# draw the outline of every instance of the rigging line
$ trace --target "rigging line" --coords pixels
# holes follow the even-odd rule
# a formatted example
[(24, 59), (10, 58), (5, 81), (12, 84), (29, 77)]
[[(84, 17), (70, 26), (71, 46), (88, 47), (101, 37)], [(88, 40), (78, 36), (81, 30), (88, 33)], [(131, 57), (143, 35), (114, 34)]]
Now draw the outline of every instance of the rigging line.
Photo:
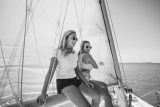
[[(59, 43), (58, 41), (58, 46), (59, 48), (61, 39), (62, 35), (62, 32), (64, 25), (65, 20), (67, 11), (69, 0), (67, 0), (67, 2), (66, 9), (64, 10), (66, 10), (65, 13), (63, 21), (61, 30), (60, 34)], [(58, 54), (58, 49), (56, 52), (56, 58)], [(53, 64), (54, 66), (55, 63), (55, 59)], [(52, 76), (51, 76), (50, 80), (51, 82), (52, 77)], [(51, 75), (53, 75), (53, 71), (52, 74)], [(53, 68), (52, 67), (52, 69), (53, 69)]]
[[(13, 47), (13, 49), (7, 65), (7, 68), (8, 70), (7, 71), (8, 71), (8, 73), (10, 72), (10, 69), (8, 69), (9, 66), (11, 68), (12, 66), (11, 65), (12, 65), (12, 63), (14, 62), (14, 59), (17, 51), (17, 47), (19, 47), (18, 44), (19, 43), (21, 37), (22, 30), (23, 29), (22, 26), (24, 26), (25, 18), (24, 18), (23, 22), (20, 28), (21, 28), (19, 33), (17, 39)], [(5, 76), (5, 72), (3, 72), (3, 76), (2, 75), (1, 82), (2, 82), (3, 78), (5, 79), (4, 81), (5, 81), (5, 84), (6, 84), (6, 78), (3, 77)], [(12, 58), (13, 58), (13, 59)], [(11, 59), (12, 59), (12, 60)]]
[(22, 59), (22, 49), (21, 49), (19, 62), (18, 67), (18, 71), (17, 69), (18, 75), (18, 93), (20, 96), (20, 66)]
[(20, 69), (21, 71), (20, 66), (22, 59), (22, 52), (23, 52), (21, 48), (21, 50), (20, 57), (18, 70), (18, 93), (20, 96)]
[[(60, 7), (60, 11), (59, 14), (60, 12), (58, 19), (58, 24), (56, 30), (56, 37), (58, 35), (57, 32), (60, 27), (60, 17), (62, 13), (62, 6), (64, 5), (62, 5), (64, 2), (64, 0), (62, 0), (63, 2)], [(55, 40), (56, 40), (56, 39), (55, 38)], [(55, 41), (54, 42), (55, 44)]]
[[(51, 27), (55, 35), (57, 35), (56, 31), (57, 31), (57, 28), (56, 30), (55, 32), (53, 25), (51, 22), (51, 21), (48, 16), (42, 4), (41, 5), (41, 1), (40, 4), (41, 8), (47, 19), (49, 23), (49, 24)], [(56, 38), (54, 38), (54, 42), (53, 42), (55, 45)], [(43, 72), (44, 74), (44, 70), (43, 68)], [(59, 18), (60, 20), (60, 15)], [(58, 29), (58, 24), (57, 27)], [(53, 86), (52, 87), (53, 89)]]
[[(35, 9), (36, 11), (37, 6), (40, 1), (41, 0), (37, 0), (36, 4), (35, 5), (34, 9), (32, 9), (34, 13)], [(30, 1), (34, 2), (32, 0)]]
[(55, 31), (52, 23), (47, 14), (47, 13), (44, 8), (42, 4), (41, 3), (40, 1), (40, 5), (42, 10), (45, 15), (43, 16), (47, 16), (46, 17), (54, 33), (55, 35), (56, 33), (56, 31)]
[[(40, 54), (39, 54), (40, 52), (39, 53), (38, 42), (37, 42), (36, 33), (35, 33), (35, 23), (34, 23), (34, 16), (32, 15), (33, 16), (33, 24), (32, 24), (32, 27), (33, 27), (34, 37), (35, 37), (35, 41), (36, 41), (36, 50), (37, 50), (38, 57), (41, 66), (42, 65), (43, 68), (43, 74), (44, 74), (44, 67), (43, 65), (40, 57)], [(54, 33), (56, 33), (54, 32)], [(32, 13), (33, 14), (33, 13)]]
[[(59, 15), (58, 19), (58, 23), (56, 29), (56, 34), (53, 44), (53, 48), (55, 48), (56, 38), (57, 35), (58, 37), (60, 26), (60, 19), (62, 12), (62, 7), (64, 3), (64, 1), (65, 0), (62, 0), (63, 3), (62, 3), (61, 3)], [(52, 83), (52, 91), (54, 88), (54, 83)], [(57, 55), (59, 53), (56, 53), (56, 57)], [(60, 37), (59, 39), (61, 39)], [(54, 61), (54, 63), (55, 63), (55, 62)], [(51, 77), (51, 79), (52, 79), (52, 78)]]
[[(113, 31), (116, 43), (118, 49), (118, 53), (120, 57), (121, 62), (122, 62), (122, 58), (121, 57), (119, 48), (116, 36), (115, 31), (113, 24), (112, 17), (111, 16), (110, 9), (108, 4), (108, 0), (106, 0), (107, 8), (108, 6), (108, 11), (110, 18)], [(124, 67), (122, 63), (122, 67), (123, 71), (122, 69), (124, 75), (127, 87), (128, 89), (128, 85), (126, 77), (124, 70)]]
[(58, 46), (60, 45), (61, 37), (62, 37), (62, 33), (64, 25), (64, 24), (66, 17), (68, 7), (69, 1), (70, 0), (67, 0), (67, 2), (66, 9), (64, 10), (66, 10), (65, 13), (63, 21), (62, 26), (60, 33), (59, 45)]
[[(14, 45), (11, 44), (0, 44), (4, 47), (10, 47)], [(17, 47), (22, 47), (20, 45), (16, 45), (18, 46), (14, 46)]]
[[(64, 24), (66, 17), (68, 6), (69, 0), (67, 0), (66, 9), (65, 8), (66, 11), (65, 12), (63, 21), (61, 30), (60, 35), (59, 41), (58, 44), (58, 48), (60, 45), (61, 40), (62, 36), (62, 33), (64, 25)], [(58, 50), (56, 53), (56, 57), (58, 54)], [(54, 62), (55, 64), (55, 61)]]
[(62, 38), (62, 33), (63, 29), (66, 16), (68, 7), (69, 0), (67, 0), (67, 2), (66, 9), (64, 10), (66, 10), (65, 13), (63, 21), (62, 26), (60, 33), (60, 39), (59, 37), (58, 48), (60, 46), (61, 36)]
[[(11, 90), (13, 94), (15, 99), (18, 99), (15, 93), (10, 79), (9, 74), (7, 71), (6, 65), (4, 57), (3, 49), (1, 44), (1, 40), (0, 42), (1, 50), (4, 64), (5, 68), (5, 70), (7, 73), (7, 77), (9, 81), (10, 87), (11, 85)], [(3, 89), (2, 95), (3, 97), (4, 91)], [(17, 100), (16, 101), (18, 104)]]
[[(18, 67), (18, 93), (19, 93), (19, 95), (21, 95), (21, 89), (20, 89), (21, 88), (21, 84), (23, 83), (21, 82), (21, 75), (20, 75), (21, 66), (20, 66), (23, 59), (22, 58), (23, 58), (23, 47), (21, 47), (20, 60), (19, 60), (19, 67)], [(32, 10), (31, 8), (28, 8), (29, 13)], [(32, 1), (30, 5), (32, 6)], [(28, 29), (29, 26), (29, 23), (27, 29)], [(24, 23), (25, 23), (25, 19), (24, 19)], [(32, 19), (30, 19), (30, 22)], [(29, 21), (27, 22), (30, 23)], [(24, 26), (26, 25), (24, 24)], [(29, 15), (29, 14), (28, 14)], [(29, 20), (29, 19), (28, 20)], [(23, 27), (23, 26), (22, 27)], [(26, 31), (27, 32), (27, 31)], [(20, 97), (20, 96), (19, 96)], [(20, 100), (20, 99), (19, 100)]]
[(81, 41), (83, 40), (82, 31), (83, 22), (85, 7), (86, 9), (86, 0), (85, 0), (83, 5), (82, 12), (82, 19), (80, 27), (80, 31)]
[[(57, 35), (61, 32), (59, 32), (60, 28), (60, 19), (62, 12), (62, 7), (65, 1), (63, 0), (61, 1), (63, 2), (59, 4), (61, 4), (60, 9), (58, 20), (58, 23), (56, 29), (56, 34), (57, 38), (59, 35)], [(55, 37), (53, 44), (53, 48), (55, 48), (55, 44), (57, 39)], [(54, 83), (52, 83), (52, 91), (54, 88)], [(59, 52), (56, 52), (56, 58), (58, 53)], [(60, 35), (59, 42), (60, 42), (61, 37)], [(58, 48), (60, 44), (61, 43), (58, 43)], [(52, 80), (52, 76), (51, 78), (50, 82)], [(55, 62), (54, 63), (55, 65)], [(52, 75), (53, 75), (53, 74), (52, 73)]]
[[(64, 10), (66, 10), (65, 13), (64, 17), (61, 31), (59, 40), (58, 44), (58, 48), (60, 46), (61, 36), (62, 36), (62, 32), (64, 25), (65, 20), (67, 11), (69, 0), (67, 0), (67, 2), (66, 9)], [(49, 87), (49, 83), (51, 82), (53, 76), (53, 72), (51, 72), (51, 74), (48, 85)], [(56, 58), (58, 54), (58, 49), (56, 52)], [(54, 59), (53, 65), (55, 65), (55, 61)], [(52, 67), (52, 71), (53, 69), (55, 67)]]
[[(19, 42), (21, 35), (20, 35), (22, 32), (22, 27), (19, 28), (21, 28), (19, 33), (18, 36), (18, 37), (13, 47), (13, 49), (10, 57), (6, 68), (7, 68), (8, 73), (9, 75), (10, 69), (11, 67), (12, 69), (12, 64), (14, 60), (15, 54), (17, 50), (17, 45)], [(3, 75), (0, 82), (4, 81), (2, 80), (6, 81), (4, 82), (6, 86), (7, 78), (7, 76), (5, 79), (5, 75), (6, 71), (5, 72), (4, 70)], [(23, 26), (24, 22), (24, 19), (23, 22), (21, 26)], [(12, 58), (13, 56), (13, 60), (11, 60)], [(5, 86), (3, 89), (4, 91)], [(7, 74), (6, 73), (6, 75), (7, 75)]]
[[(18, 74), (18, 91), (19, 95), (21, 95), (20, 92), (21, 88), (20, 90), (21, 86), (20, 85), (24, 82), (20, 82), (21, 78), (20, 80), (20, 72), (21, 68), (20, 70), (20, 65), (23, 59), (22, 60), (23, 56), (23, 48), (22, 46), (21, 50), (19, 63)], [(26, 34), (29, 28), (29, 26), (31, 22), (33, 19), (33, 14), (31, 14), (30, 18), (31, 17), (29, 20), (29, 12), (28, 15), (28, 23), (26, 31)], [(33, 13), (34, 12), (30, 10), (34, 10), (31, 8), (32, 6), (32, 2), (29, 4), (31, 5), (30, 8), (28, 9), (27, 10), (32, 13)], [(24, 24), (22, 27), (25, 26)], [(40, 1), (41, 0), (39, 0), (39, 1)], [(38, 2), (37, 3), (38, 5)], [(35, 9), (35, 8), (34, 7), (34, 9)], [(24, 21), (25, 23), (25, 20)]]
[(75, 0), (74, 0), (74, 4), (76, 15), (78, 26), (81, 39), (82, 42), (83, 39), (81, 33), (81, 29), (79, 21), (78, 14), (76, 6)]
[[(27, 12), (28, 12), (27, 16), (28, 16), (27, 18), (28, 18), (27, 21), (29, 22), (27, 23), (28, 25), (27, 25), (25, 30), (26, 30), (26, 33), (28, 32), (29, 26), (32, 20), (33, 20), (33, 11), (35, 10), (38, 3), (40, 0), (38, 0), (34, 9), (32, 9), (33, 7), (32, 7), (32, 4), (33, 2), (31, 1), (30, 4), (28, 5), (29, 8), (26, 9)], [(19, 69), (18, 69), (18, 92), (19, 92), (19, 95), (22, 95), (20, 94), (19, 89), (22, 88), (22, 86), (20, 87), (20, 85), (22, 85), (23, 82), (19, 82), (21, 80), (22, 81), (22, 79), (20, 79), (20, 65), (22, 60), (22, 66), (23, 66), (23, 59), (21, 59), (21, 58), (23, 58), (23, 55), (22, 55), (23, 54), (23, 47), (21, 51), (21, 54), (20, 54)], [(25, 23), (26, 19), (24, 18), (24, 22), (25, 24), (22, 27), (25, 26), (27, 24)], [(29, 19), (29, 13), (31, 13), (30, 19)], [(23, 70), (23, 68), (22, 69)], [(21, 75), (22, 75), (22, 74)], [(19, 79), (20, 79), (20, 80)], [(20, 84), (21, 83), (21, 84)]]
[[(24, 23), (24, 21), (23, 19), (23, 23), (22, 23), (20, 28), (21, 28), (19, 33), (18, 34), (17, 40), (16, 41), (13, 47), (13, 49), (10, 57), (9, 58), (8, 65), (7, 63), (7, 68), (11, 65), (10, 62), (13, 63), (15, 57), (15, 53), (17, 53), (13, 51), (17, 51), (17, 47), (19, 47), (18, 44), (19, 43), (22, 31), (22, 27)], [(3, 72), (3, 75), (0, 82), (1, 82), (5, 75), (5, 72)], [(13, 59), (11, 62), (12, 57)], [(9, 72), (9, 71), (8, 70), (8, 72)]]
[(156, 90), (152, 90), (140, 97), (141, 98), (142, 98), (150, 94), (154, 91)]
[(22, 103), (22, 89), (23, 75), (23, 71), (24, 59), (24, 55), (25, 51), (24, 53), (25, 49), (25, 45), (26, 39), (27, 28), (27, 24), (28, 16), (27, 18), (28, 14), (28, 9), (27, 11), (28, 7), (28, 0), (26, 0), (26, 12), (25, 25), (24, 37), (23, 44), (23, 53), (22, 62), (22, 66), (21, 79), (21, 95), (20, 100)]
[[(60, 24), (60, 19), (62, 12), (62, 8), (63, 4), (64, 4), (64, 0), (62, 0), (63, 2), (63, 3), (61, 3), (59, 15), (58, 19), (58, 23), (56, 29), (56, 36), (60, 36), (57, 34), (59, 34)], [(55, 37), (53, 44), (54, 49), (56, 47), (54, 47), (56, 42), (56, 38)], [(59, 39), (60, 39), (60, 38), (59, 37)]]
[[(9, 61), (7, 67), (8, 68), (14, 61), (15, 56), (17, 51), (17, 47), (19, 47), (18, 42), (19, 44), (20, 39), (22, 36), (21, 37), (22, 30), (24, 25), (23, 25), (25, 22), (25, 16), (22, 24), (20, 28), (21, 28), (16, 41), (13, 47), (13, 50), (9, 59)], [(4, 72), (3, 75), (1, 79), (2, 80), (4, 76)], [(14, 58), (13, 59), (13, 60), (10, 59)], [(8, 72), (10, 72), (9, 70)], [(5, 79), (5, 81), (6, 81), (6, 80)]]
[[(19, 69), (18, 69), (18, 81), (20, 81), (19, 79), (20, 79), (20, 64), (22, 60), (21, 58), (24, 58), (22, 57), (22, 53), (23, 53), (23, 48), (22, 48), (21, 55), (20, 55)], [(26, 33), (27, 33), (30, 23), (32, 21), (33, 18), (32, 18), (33, 16), (30, 19), (28, 19), (28, 24), (26, 29)], [(18, 84), (18, 93), (20, 88), (19, 87), (20, 87), (20, 84)], [(30, 12), (30, 8), (27, 9), (27, 11), (29, 11)], [(24, 23), (25, 23), (25, 18), (24, 18)], [(32, 5), (32, 1), (30, 5)], [(21, 26), (21, 29), (25, 24), (23, 26)], [(34, 11), (36, 8), (34, 8)], [(21, 84), (24, 82), (21, 82)], [(38, 5), (38, 2), (37, 2)], [(36, 5), (37, 6), (37, 5)], [(33, 10), (33, 9), (32, 10)], [(28, 14), (29, 15), (29, 14)], [(19, 38), (18, 38), (19, 39)], [(19, 41), (19, 40), (18, 41)], [(17, 42), (16, 42), (17, 43)], [(14, 50), (14, 49), (13, 50)], [(16, 53), (16, 52), (15, 52)], [(12, 55), (11, 55), (12, 56)], [(23, 64), (22, 65), (23, 65)], [(20, 82), (19, 82), (20, 83)], [(20, 95), (21, 95), (21, 94)]]
[(33, 20), (32, 21), (32, 25), (34, 36), (35, 41), (36, 45), (35, 43), (36, 47), (36, 49), (38, 57), (38, 59), (40, 63), (41, 67), (42, 65), (43, 71), (43, 75), (44, 73), (44, 67), (42, 63), (41, 58), (39, 52), (40, 54), (39, 50), (38, 43), (36, 36), (35, 27), (34, 19), (33, 10), (31, 14), (33, 14), (31, 16)]
[[(18, 38), (15, 43), (13, 49), (13, 50), (10, 57), (8, 64), (9, 67), (10, 64), (9, 63), (11, 62), (12, 64), (13, 60), (12, 62), (10, 60), (12, 59), (12, 56), (14, 61), (16, 51), (17, 51), (17, 47), (19, 47), (19, 45), (18, 44), (21, 37), (22, 30), (23, 28), (21, 27), (25, 25), (23, 25), (25, 21), (25, 17), (23, 21), (23, 22), (20, 28), (21, 28), (19, 34), (17, 35), (20, 35), (16, 38)], [(2, 77), (3, 77), (3, 76), (2, 75)]]

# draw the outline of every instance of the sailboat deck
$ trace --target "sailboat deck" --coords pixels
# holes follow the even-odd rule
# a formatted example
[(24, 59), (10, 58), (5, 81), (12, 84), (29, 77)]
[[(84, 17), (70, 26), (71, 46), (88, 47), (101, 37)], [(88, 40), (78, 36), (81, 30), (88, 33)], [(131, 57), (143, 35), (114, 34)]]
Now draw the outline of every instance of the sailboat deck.
[[(49, 96), (45, 105), (43, 106), (52, 107), (74, 107), (74, 104), (72, 103), (68, 100), (62, 95), (54, 96), (56, 95), (53, 95)], [(153, 107), (153, 106), (142, 100), (134, 94), (132, 94), (133, 99), (132, 102), (132, 107)], [(26, 101), (23, 103), (23, 107), (42, 107), (38, 105), (37, 105), (35, 97), (34, 99)], [(18, 104), (10, 104), (13, 103), (10, 99), (10, 102), (6, 102), (0, 105), (0, 107), (2, 106), (3, 107), (18, 107), (16, 106), (20, 107), (19, 106)], [(113, 92), (114, 91), (110, 91), (111, 96), (112, 96), (114, 107), (119, 107), (118, 105), (117, 98)], [(103, 107), (104, 105), (104, 101), (102, 100), (100, 104), (100, 107)], [(91, 101), (91, 97), (90, 99), (87, 95), (86, 98), (87, 98), (90, 103)], [(54, 99), (61, 99), (58, 103), (57, 100)], [(127, 93), (126, 96), (128, 96)], [(12, 100), (13, 102), (13, 99)]]

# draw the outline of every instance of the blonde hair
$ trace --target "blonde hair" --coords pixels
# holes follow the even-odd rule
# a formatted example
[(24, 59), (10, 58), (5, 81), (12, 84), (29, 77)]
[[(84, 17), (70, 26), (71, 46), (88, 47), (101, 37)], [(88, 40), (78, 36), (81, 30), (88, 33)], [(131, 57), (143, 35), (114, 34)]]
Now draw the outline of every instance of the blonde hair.
[[(62, 50), (62, 53), (65, 49), (66, 51), (66, 46), (67, 40), (71, 34), (75, 33), (75, 34), (77, 33), (73, 30), (69, 30), (65, 32), (64, 33), (60, 44), (59, 49)], [(73, 48), (72, 51), (73, 52), (74, 52)]]
[(85, 40), (83, 41), (82, 41), (80, 46), (80, 50), (78, 54), (81, 55), (79, 54), (85, 53), (84, 50), (84, 45), (87, 43), (91, 43), (89, 41)]

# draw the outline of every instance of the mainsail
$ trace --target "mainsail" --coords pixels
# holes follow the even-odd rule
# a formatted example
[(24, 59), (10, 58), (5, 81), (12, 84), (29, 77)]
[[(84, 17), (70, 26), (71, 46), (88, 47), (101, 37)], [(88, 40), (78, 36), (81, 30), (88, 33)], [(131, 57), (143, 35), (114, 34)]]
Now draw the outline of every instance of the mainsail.
[[(2, 20), (0, 20), (0, 30), (1, 28), (0, 37), (1, 42), (0, 63), (0, 105), (2, 104), (6, 105), (12, 103), (16, 103), (21, 102), (38, 97), (41, 91), (46, 73), (48, 69), (50, 59), (52, 56), (53, 51), (58, 45), (62, 35), (66, 30), (73, 29), (77, 32), (77, 35), (79, 40), (76, 46), (75, 50), (78, 52), (80, 48), (80, 44), (82, 40), (90, 40), (92, 47), (91, 53), (96, 61), (99, 68), (96, 70), (91, 71), (92, 78), (97, 80), (102, 81), (108, 84), (115, 82), (116, 79), (122, 79), (116, 54), (110, 27), (109, 24), (109, 19), (107, 19), (106, 4), (106, 0), (87, 0), (36, 0), (2, 0), (0, 4), (4, 3), (0, 7), (0, 12)], [(48, 89), (48, 92), (52, 92), (52, 94), (56, 94), (55, 77), (54, 77)]]

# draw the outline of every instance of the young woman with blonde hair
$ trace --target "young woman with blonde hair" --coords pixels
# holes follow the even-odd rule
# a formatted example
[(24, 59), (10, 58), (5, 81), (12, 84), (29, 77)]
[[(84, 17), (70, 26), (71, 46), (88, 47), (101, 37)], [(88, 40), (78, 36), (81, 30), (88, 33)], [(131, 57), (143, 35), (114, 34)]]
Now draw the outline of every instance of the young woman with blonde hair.
[(51, 59), (49, 69), (46, 76), (41, 94), (38, 98), (37, 100), (40, 105), (41, 103), (41, 105), (45, 103), (46, 97), (47, 88), (51, 81), (52, 77), (56, 70), (56, 80), (57, 90), (58, 94), (61, 94), (69, 100), (74, 104), (79, 107), (91, 107), (91, 106), (80, 90), (79, 87), (81, 83), (81, 82), (76, 76), (75, 69), (77, 66), (78, 57), (78, 53), (73, 49), (76, 44), (78, 39), (77, 40), (76, 32), (73, 30), (69, 30), (64, 33), (64, 34), (60, 45), (53, 55)]
[[(80, 50), (78, 54), (79, 55), (78, 66), (80, 70), (81, 74), (80, 72), (79, 75), (83, 74), (83, 76), (80, 76), (81, 80), (84, 81), (85, 84), (87, 80), (91, 85), (93, 87), (87, 87), (86, 90), (87, 91), (89, 95), (93, 95), (90, 93), (98, 93), (98, 99), (95, 100), (94, 97), (92, 97), (93, 101), (92, 99), (92, 104), (94, 107), (98, 107), (100, 103), (100, 99), (103, 98), (105, 102), (105, 106), (103, 107), (113, 107), (111, 96), (109, 93), (107, 84), (106, 84), (103, 82), (98, 81), (91, 79), (90, 72), (92, 68), (97, 69), (98, 67), (98, 66), (93, 58), (90, 53), (90, 49), (92, 48), (89, 41), (82, 41), (80, 48)], [(110, 85), (114, 85), (118, 83), (112, 83), (114, 84), (110, 84)], [(80, 71), (77, 71), (77, 75), (78, 73)]]

